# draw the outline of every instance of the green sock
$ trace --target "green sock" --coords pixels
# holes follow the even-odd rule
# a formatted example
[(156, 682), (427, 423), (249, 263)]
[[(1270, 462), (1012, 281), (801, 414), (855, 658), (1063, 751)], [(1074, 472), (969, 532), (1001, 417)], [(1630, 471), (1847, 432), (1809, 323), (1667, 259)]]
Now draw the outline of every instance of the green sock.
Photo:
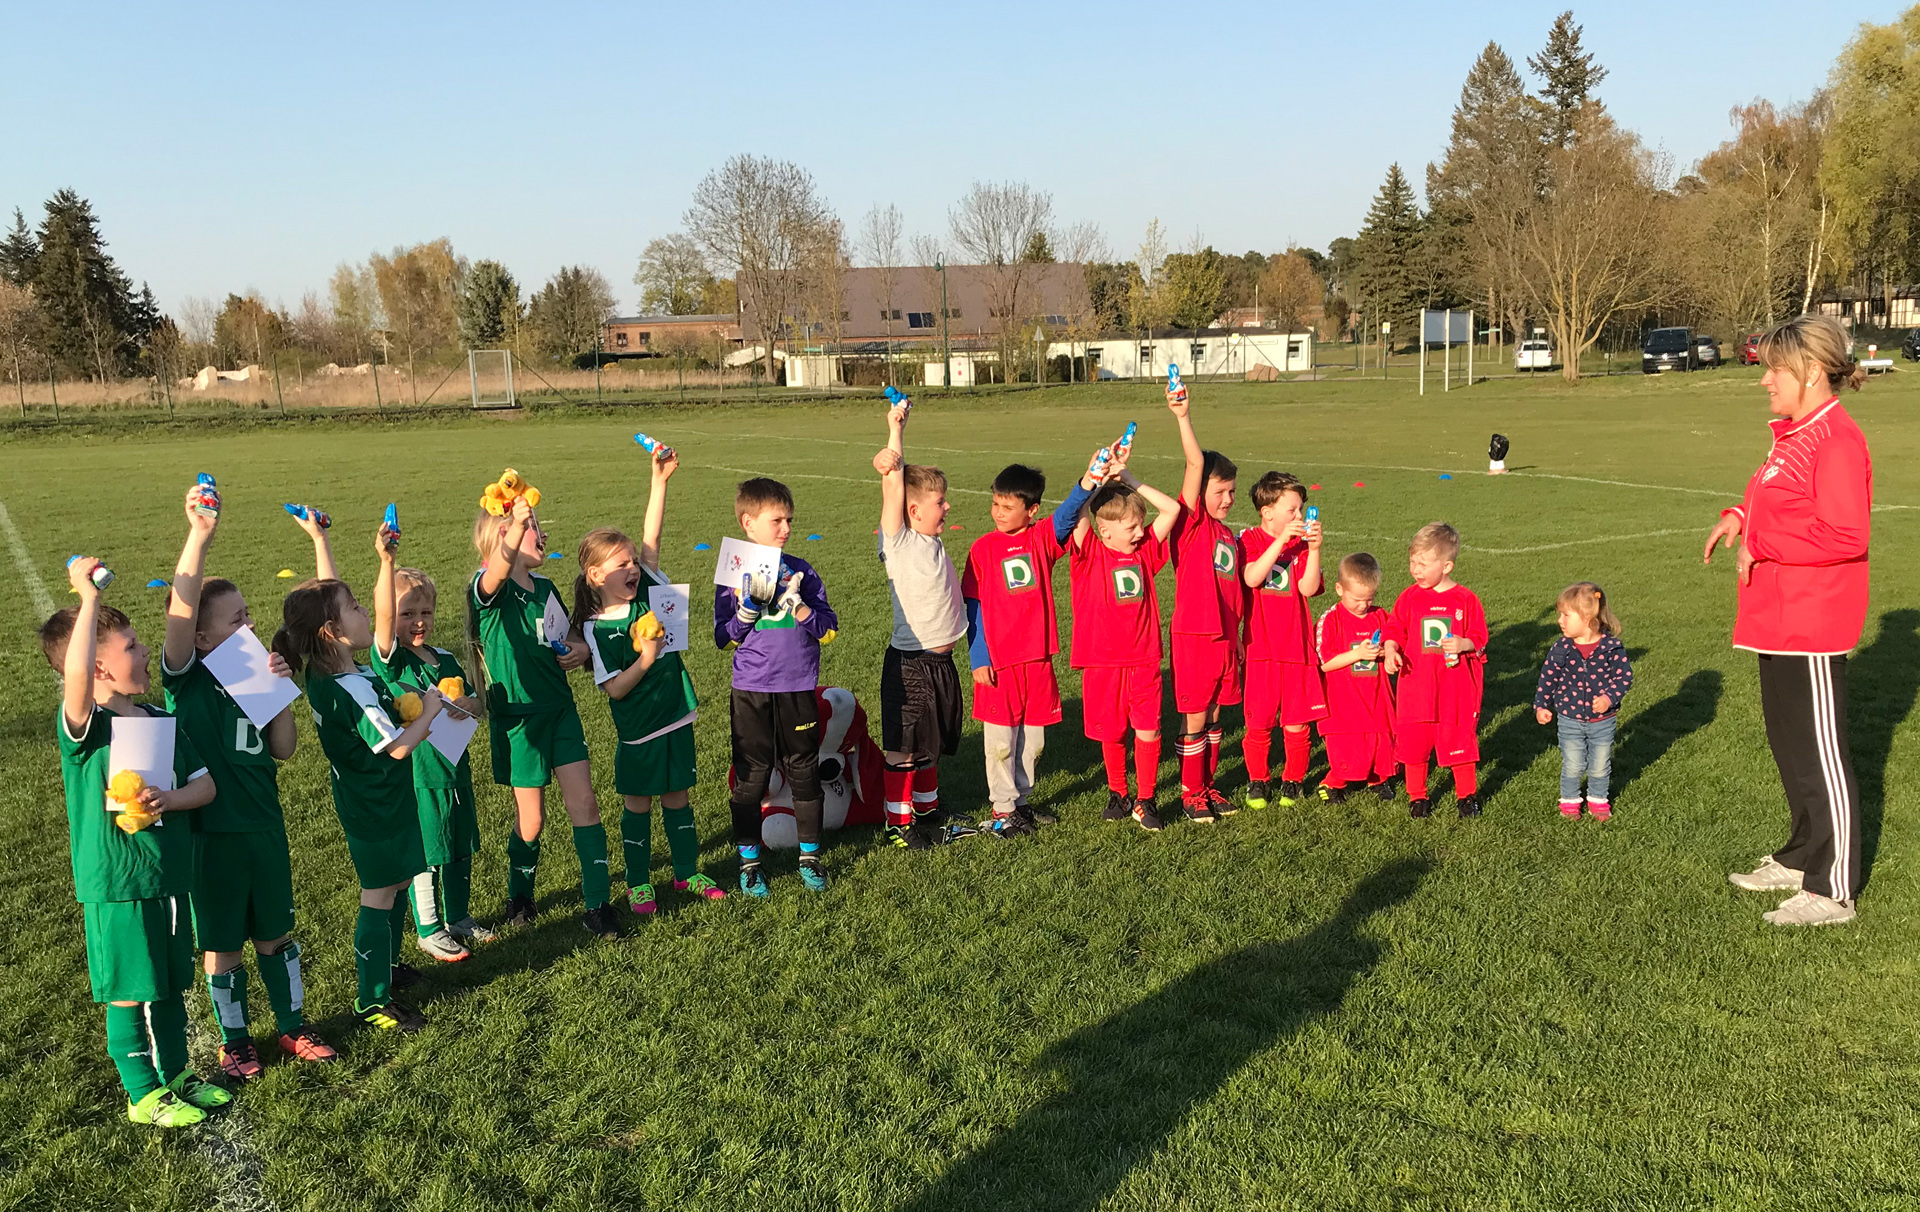
[(206, 979), (211, 1000), (225, 1043), (238, 1043), (249, 1039), (246, 968), (239, 966), (225, 973), (207, 975)]
[(304, 993), (299, 963), (300, 949), (297, 943), (289, 940), (278, 952), (264, 955), (256, 954), (256, 962), (273, 1011), (278, 1032), (284, 1035), (299, 1029), (305, 1023), (302, 1011)]
[(425, 939), (443, 929), (435, 885), (435, 869), (431, 868), (414, 877), (407, 888), (407, 900), (411, 907), (418, 937)]
[(594, 909), (609, 903), (611, 895), (611, 877), (608, 859), (606, 830), (602, 824), (596, 823), (585, 827), (575, 826), (572, 831), (574, 846), (580, 862), (582, 895), (585, 908)]
[(123, 1006), (109, 1004), (104, 1007), (106, 1014), (106, 1032), (108, 1052), (130, 1101), (137, 1102), (163, 1085), (154, 1066), (143, 1008), (139, 1005)]
[(698, 871), (699, 844), (691, 806), (677, 808), (664, 808), (664, 825), (671, 856), (675, 881), (684, 882), (692, 878)]
[(155, 1067), (163, 1083), (168, 1083), (189, 1070), (187, 1035), (187, 1016), (181, 995), (177, 992), (147, 1005), (147, 1018), (153, 1042)]
[(445, 919), (449, 922), (461, 922), (470, 918), (472, 863), (470, 856), (451, 861), (441, 868), (442, 899)]
[(540, 852), (540, 842), (538, 837), (531, 841), (521, 840), (515, 827), (510, 830), (507, 846), (507, 856), (509, 864), (507, 891), (509, 899), (530, 899), (534, 898), (535, 880)]
[(392, 945), (391, 912), (364, 905), (359, 908), (354, 935), (354, 949), (356, 957), (357, 991), (355, 1010), (361, 1012), (386, 1004), (390, 997), (392, 974)]
[(389, 914), (390, 956), (395, 964), (399, 962), (402, 941), (405, 936), (409, 906), (407, 898), (396, 895), (394, 904)]
[(652, 812), (622, 812), (621, 831), (623, 846), (625, 879), (631, 889), (650, 883), (652, 848)]

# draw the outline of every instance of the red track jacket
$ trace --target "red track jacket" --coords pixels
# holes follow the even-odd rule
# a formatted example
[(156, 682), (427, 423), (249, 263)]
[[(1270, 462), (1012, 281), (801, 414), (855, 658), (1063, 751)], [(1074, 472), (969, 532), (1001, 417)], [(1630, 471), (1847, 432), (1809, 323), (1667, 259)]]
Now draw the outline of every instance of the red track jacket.
[(1859, 643), (1868, 603), (1872, 468), (1865, 438), (1835, 397), (1797, 423), (1784, 418), (1769, 422), (1775, 438), (1768, 456), (1750, 480), (1741, 506), (1726, 511), (1741, 517), (1743, 543), (1754, 558), (1750, 582), (1740, 588), (1733, 646), (1763, 653), (1842, 656)]

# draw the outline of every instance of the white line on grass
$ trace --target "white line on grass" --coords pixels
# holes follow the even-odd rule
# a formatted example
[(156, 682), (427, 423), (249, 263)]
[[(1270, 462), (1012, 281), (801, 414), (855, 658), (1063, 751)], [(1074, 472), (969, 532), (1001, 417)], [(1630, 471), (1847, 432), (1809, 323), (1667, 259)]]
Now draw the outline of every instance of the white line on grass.
[[(276, 1212), (276, 1204), (264, 1193), (264, 1161), (254, 1145), (242, 1098), (238, 1097), (223, 1110), (208, 1117), (190, 1139), (215, 1177), (212, 1207), (218, 1212)], [(193, 999), (188, 1018), (190, 1042), (194, 1049), (212, 1058), (218, 1047), (218, 1039), (208, 1026), (197, 999)]]
[(56, 603), (34, 567), (30, 553), (20, 533), (3, 503), (0, 503), (0, 531), (4, 534), (22, 579), (40, 619), (44, 620), (56, 611)]
[[(878, 478), (862, 478), (814, 473), (782, 472), (784, 478), (803, 478), (873, 485), (878, 486)], [(689, 464), (689, 466), (700, 466), (709, 469), (726, 471), (747, 476), (758, 476), (766, 474), (764, 469), (751, 469), (714, 464)], [(987, 496), (993, 495), (985, 490), (961, 488), (950, 485), (947, 491)]]
[(1699, 535), (1705, 532), (1697, 527), (1663, 529), (1633, 534), (1603, 536), (1512, 548), (1495, 548), (1462, 543), (1462, 548), (1479, 554), (1504, 555), (1528, 554), (1592, 544), (1603, 544), (1685, 534)]

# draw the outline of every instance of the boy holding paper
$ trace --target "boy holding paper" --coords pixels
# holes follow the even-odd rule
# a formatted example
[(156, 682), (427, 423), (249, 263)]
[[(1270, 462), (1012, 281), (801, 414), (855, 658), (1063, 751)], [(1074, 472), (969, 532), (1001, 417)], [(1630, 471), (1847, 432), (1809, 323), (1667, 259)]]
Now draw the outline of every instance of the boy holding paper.
[[(266, 652), (253, 632), (247, 602), (231, 580), (203, 578), (206, 556), (218, 528), (219, 514), (204, 511), (199, 484), (187, 491), (184, 509), (189, 528), (171, 587), (160, 677), (166, 704), (213, 773), (217, 793), (197, 816), (196, 867), (191, 897), (195, 936), (202, 951), (208, 991), (223, 1038), (217, 1058), (222, 1073), (233, 1082), (246, 1082), (261, 1076), (264, 1066), (251, 1037), (244, 949), (251, 938), (258, 973), (272, 1009), (280, 1048), (289, 1059), (333, 1061), (337, 1053), (304, 1019), (299, 945), (290, 939), (295, 917), (290, 852), (277, 785), (277, 764), (293, 757), (297, 740), (290, 703), (259, 728), (206, 662), (211, 655), (242, 646), (255, 650), (279, 679), (290, 675), (283, 661)], [(331, 576), (331, 554), (325, 529), (313, 527), (319, 572)]]
[(172, 791), (146, 784), (140, 772), (114, 769), (116, 721), (173, 721), (167, 713), (131, 700), (150, 689), (148, 654), (124, 613), (102, 604), (92, 576), (100, 561), (79, 556), (69, 564), (69, 579), (80, 604), (57, 611), (39, 630), (43, 654), (62, 677), (63, 691), (58, 729), (75, 895), (82, 907), (89, 974), (94, 1002), (105, 1004), (107, 1045), (126, 1094), (130, 1121), (162, 1127), (189, 1126), (232, 1100), (230, 1093), (201, 1079), (189, 1068), (183, 991), (193, 979), (193, 943), (183, 903), (194, 879), (193, 828), (185, 819), (166, 820), (171, 813), (202, 808), (214, 799), (215, 785), (187, 736), (173, 732)]

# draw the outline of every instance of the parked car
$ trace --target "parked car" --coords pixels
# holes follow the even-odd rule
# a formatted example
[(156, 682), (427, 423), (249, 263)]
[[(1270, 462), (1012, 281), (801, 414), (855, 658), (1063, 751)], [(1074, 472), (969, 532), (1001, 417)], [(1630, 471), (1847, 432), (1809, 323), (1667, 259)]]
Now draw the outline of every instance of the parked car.
[(1920, 361), (1920, 327), (1908, 331), (1902, 344), (1901, 351), (1904, 357), (1910, 361)]
[(1758, 333), (1751, 333), (1746, 336), (1739, 349), (1737, 357), (1738, 362), (1743, 365), (1757, 365), (1759, 361), (1759, 345), (1762, 335)]
[(1689, 327), (1670, 327), (1652, 330), (1647, 335), (1643, 344), (1642, 365), (1644, 373), (1653, 374), (1668, 370), (1690, 371), (1696, 368), (1697, 356)]
[(1722, 363), (1719, 346), (1715, 338), (1705, 334), (1697, 334), (1692, 339), (1696, 364), (1703, 367), (1719, 367)]
[(1553, 362), (1551, 343), (1546, 340), (1534, 339), (1521, 341), (1516, 347), (1515, 360), (1515, 370), (1547, 370), (1552, 368)]

